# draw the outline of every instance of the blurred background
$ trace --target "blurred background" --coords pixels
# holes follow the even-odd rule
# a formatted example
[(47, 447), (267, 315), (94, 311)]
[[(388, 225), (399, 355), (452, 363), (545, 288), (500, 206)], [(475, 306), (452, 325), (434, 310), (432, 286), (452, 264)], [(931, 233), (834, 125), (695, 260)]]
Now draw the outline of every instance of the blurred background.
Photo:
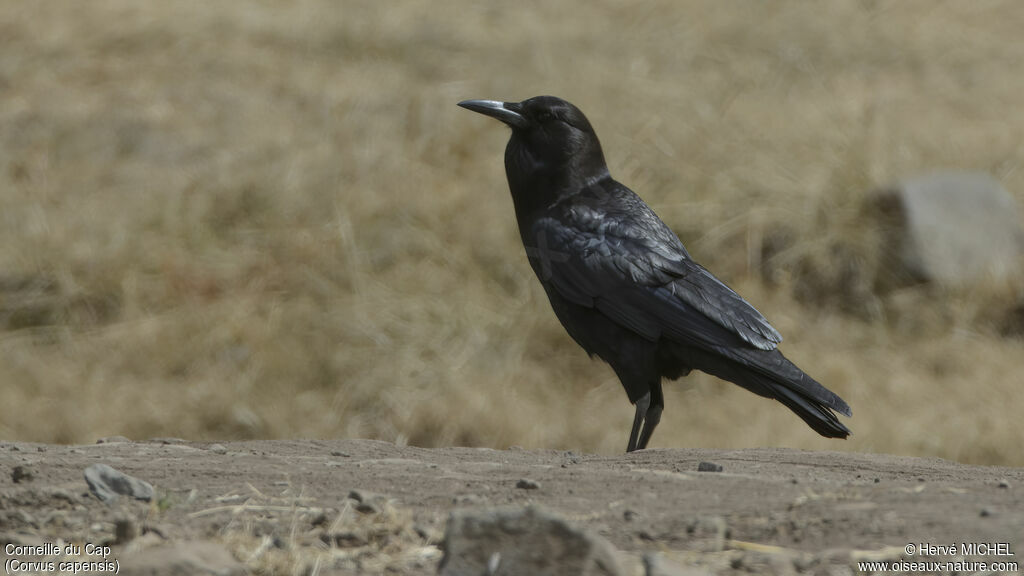
[(1003, 278), (954, 289), (929, 283), (882, 289), (872, 272), (881, 247), (866, 234), (865, 197), (908, 178), (945, 169), (988, 173), (1019, 202), (1024, 200), (1023, 6), (1013, 1), (678, 2), (230, 2), (0, 2), (0, 439), (85, 444), (105, 436), (189, 438), (376, 438), (422, 446), (518, 446), (622, 453), (634, 412), (611, 369), (589, 358), (564, 334), (532, 272), (519, 239), (502, 165), (507, 128), (455, 105), (464, 98), (519, 100), (542, 93), (565, 97), (586, 112), (602, 140), (613, 175), (637, 191), (681, 237), (693, 255), (758, 307), (785, 336), (784, 353), (848, 401), (854, 410), (848, 441), (822, 440), (784, 407), (700, 373), (666, 386), (666, 412), (651, 447), (789, 447), (936, 456), (975, 463), (1024, 465), (1024, 340), (1020, 335), (1020, 282)]

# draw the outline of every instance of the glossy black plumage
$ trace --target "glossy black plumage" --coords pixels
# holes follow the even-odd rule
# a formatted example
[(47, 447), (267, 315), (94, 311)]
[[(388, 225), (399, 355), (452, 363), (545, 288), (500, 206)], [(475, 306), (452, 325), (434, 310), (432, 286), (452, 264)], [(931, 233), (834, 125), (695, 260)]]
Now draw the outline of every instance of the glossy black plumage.
[(533, 268), (546, 291), (555, 313), (572, 338), (587, 351), (610, 363), (637, 409), (627, 451), (646, 447), (663, 410), (662, 378), (676, 379), (695, 369), (729, 380), (757, 394), (781, 401), (824, 437), (844, 438), (850, 433), (832, 411), (851, 416), (847, 403), (791, 363), (776, 348), (783, 338), (755, 308), (692, 259), (679, 239), (633, 191), (610, 177), (598, 138), (587, 119), (575, 106), (558, 98), (542, 95), (516, 104), (475, 99), (458, 105), (501, 120), (513, 129), (505, 154), (505, 166), (522, 239)]

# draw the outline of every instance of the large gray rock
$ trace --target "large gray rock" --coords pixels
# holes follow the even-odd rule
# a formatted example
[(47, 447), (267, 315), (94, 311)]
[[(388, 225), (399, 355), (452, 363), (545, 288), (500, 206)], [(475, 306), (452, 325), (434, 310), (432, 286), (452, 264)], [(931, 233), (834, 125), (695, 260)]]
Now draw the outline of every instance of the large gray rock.
[(111, 503), (117, 500), (120, 495), (129, 496), (138, 500), (151, 501), (154, 494), (153, 486), (146, 482), (123, 473), (105, 464), (93, 464), (85, 469), (84, 476), (91, 492), (105, 503)]
[(449, 518), (443, 547), (444, 555), (438, 573), (443, 576), (486, 576), (490, 575), (513, 576), (619, 576), (623, 573), (618, 563), (614, 547), (604, 539), (574, 526), (562, 518), (534, 507), (509, 509), (455, 510)]
[(983, 173), (945, 172), (925, 175), (904, 181), (882, 192), (872, 199), (872, 211), (883, 229), (885, 252), (891, 256), (880, 263), (881, 285), (900, 285), (917, 282), (932, 282), (949, 287), (962, 288), (991, 279), (1004, 279), (1018, 274), (1024, 238), (1016, 205), (1012, 196), (992, 177)]

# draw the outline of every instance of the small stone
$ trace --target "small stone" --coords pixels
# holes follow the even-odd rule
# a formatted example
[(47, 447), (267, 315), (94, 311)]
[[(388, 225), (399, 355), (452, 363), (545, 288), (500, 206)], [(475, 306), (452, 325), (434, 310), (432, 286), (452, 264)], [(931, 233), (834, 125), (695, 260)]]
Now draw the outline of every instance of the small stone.
[(104, 437), (97, 439), (96, 443), (99, 444), (124, 443), (129, 443), (132, 441), (124, 436), (116, 435), (114, 436)]
[(217, 443), (209, 445), (208, 450), (216, 454), (220, 454), (222, 455), (228, 452), (227, 448), (221, 444)]
[(18, 465), (13, 468), (11, 474), (11, 478), (14, 483), (28, 482), (33, 480), (35, 476), (34, 472), (30, 467)]
[(873, 482), (877, 484), (878, 483), (880, 483), (880, 479), (879, 478), (875, 478), (874, 477)]
[(360, 490), (350, 490), (350, 491), (347, 497), (358, 502), (363, 502), (367, 501), (371, 499), (376, 495), (372, 493)]
[(331, 450), (330, 455), (333, 457), (341, 457), (348, 458), (352, 456), (348, 453), (343, 451), (338, 450), (332, 451)]
[(382, 509), (372, 502), (360, 502), (355, 506), (355, 510), (363, 514), (379, 514)]
[(992, 511), (988, 508), (982, 508), (979, 513), (980, 517), (988, 517), (992, 515)]
[(114, 543), (120, 545), (125, 544), (135, 539), (138, 535), (138, 528), (135, 522), (129, 518), (122, 518), (115, 521), (115, 527), (114, 534), (115, 538)]
[(529, 490), (536, 490), (540, 488), (540, 484), (533, 480), (524, 478), (517, 481), (516, 488), (520, 489)]
[(495, 575), (500, 565), (501, 557), (500, 552), (495, 552), (491, 554), (488, 560), (486, 574), (491, 575)]
[(171, 529), (168, 525), (154, 524), (146, 524), (142, 527), (142, 531), (143, 536), (148, 535), (152, 535), (161, 539), (167, 539), (169, 534), (171, 533)]
[(364, 536), (352, 531), (340, 531), (342, 532), (325, 533), (321, 535), (321, 540), (326, 544), (340, 548), (360, 548), (365, 546), (369, 543)]
[(443, 540), (443, 535), (433, 528), (415, 522), (412, 527), (413, 531), (423, 540), (426, 542), (439, 542)]
[(125, 474), (105, 464), (95, 464), (86, 468), (84, 472), (85, 479), (92, 493), (105, 503), (111, 503), (118, 499), (119, 495), (130, 496), (138, 500), (149, 501), (153, 499), (154, 491), (152, 486), (148, 483)]
[(370, 492), (359, 490), (351, 490), (347, 497), (357, 502), (355, 510), (363, 514), (380, 514), (388, 505), (388, 498), (382, 495)]
[(1007, 489), (1011, 486), (1010, 485), (1009, 481), (1005, 479), (1001, 479), (998, 483), (998, 487), (1000, 488)]
[(698, 468), (697, 467), (698, 472), (720, 472), (723, 470), (723, 466), (716, 463), (711, 462), (707, 461), (703, 461), (699, 463)]

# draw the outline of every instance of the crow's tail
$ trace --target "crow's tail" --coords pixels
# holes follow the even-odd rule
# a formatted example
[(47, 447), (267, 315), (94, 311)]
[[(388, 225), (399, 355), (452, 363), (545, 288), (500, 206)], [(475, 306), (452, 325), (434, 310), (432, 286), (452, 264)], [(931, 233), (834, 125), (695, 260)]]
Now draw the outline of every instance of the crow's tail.
[[(852, 433), (846, 426), (839, 421), (832, 409), (842, 410), (841, 408), (825, 404), (819, 401), (800, 394), (792, 389), (786, 384), (780, 384), (770, 380), (754, 372), (748, 378), (760, 386), (770, 390), (771, 395), (789, 408), (808, 424), (813, 429), (821, 435), (830, 438), (845, 438)], [(841, 412), (848, 416), (852, 414), (842, 399), (832, 394), (846, 408)], [(746, 383), (736, 382), (746, 388), (750, 389)]]
[(851, 430), (841, 423), (833, 410), (847, 416), (852, 416), (852, 411), (844, 400), (803, 372), (777, 350), (768, 351), (750, 348), (729, 348), (720, 350), (716, 353), (689, 348), (680, 351), (678, 358), (690, 366), (736, 384), (759, 395), (778, 400), (794, 412), (819, 434), (831, 438), (845, 438), (851, 434)]

